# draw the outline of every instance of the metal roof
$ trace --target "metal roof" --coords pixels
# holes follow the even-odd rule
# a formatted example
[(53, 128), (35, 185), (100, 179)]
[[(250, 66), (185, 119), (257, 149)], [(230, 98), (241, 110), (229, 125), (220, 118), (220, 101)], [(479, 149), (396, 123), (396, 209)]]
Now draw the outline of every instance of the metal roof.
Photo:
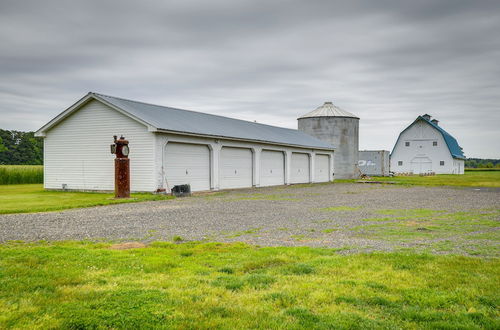
[(308, 113), (298, 118), (299, 119), (305, 118), (320, 117), (348, 117), (360, 119), (356, 116), (355, 115), (336, 106), (331, 102), (325, 102), (323, 105)]
[(439, 131), (442, 135), (448, 147), (450, 152), (454, 158), (465, 159), (462, 148), (459, 145), (456, 139), (448, 133), (442, 128), (438, 125), (427, 119), (421, 116), (419, 116), (416, 120), (420, 119), (426, 122)]
[[(426, 114), (427, 115), (418, 116), (416, 120), (410, 125), (402, 131), (398, 137), (395, 145), (396, 146), (400, 138), (402, 133), (411, 127), (419, 121), (423, 121), (427, 123), (439, 131), (442, 135), (453, 158), (461, 159), (465, 159), (462, 148), (459, 145), (456, 139), (438, 125), (431, 121), (431, 116)], [(395, 146), (393, 150), (394, 151)]]
[(223, 137), (298, 146), (311, 148), (326, 149), (333, 150), (334, 146), (313, 137), (303, 132), (297, 130), (273, 126), (215, 115), (187, 110), (173, 108), (150, 104), (94, 93), (89, 93), (95, 98), (111, 105), (150, 125), (160, 131), (165, 131), (177, 133), (188, 133), (192, 134), (219, 137)]

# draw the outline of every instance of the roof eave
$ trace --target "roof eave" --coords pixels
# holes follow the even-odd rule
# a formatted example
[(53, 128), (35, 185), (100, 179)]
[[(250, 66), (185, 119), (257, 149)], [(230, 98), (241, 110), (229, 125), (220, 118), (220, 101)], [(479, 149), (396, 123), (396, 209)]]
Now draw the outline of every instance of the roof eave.
[(83, 97), (75, 103), (54, 118), (35, 132), (36, 137), (46, 137), (46, 132), (55, 126), (63, 120), (78, 110), (92, 99), (94, 99), (108, 106), (132, 119), (137, 121), (146, 126), (150, 132), (154, 132), (158, 130), (155, 126), (140, 119), (126, 111), (112, 104), (101, 98), (97, 94), (90, 92)]
[(125, 110), (109, 102), (102, 98), (98, 95), (92, 93), (93, 97), (97, 100), (117, 111), (144, 125), (147, 127), (149, 132), (154, 132), (158, 131), (158, 128), (152, 124), (145, 121), (139, 118)]
[(266, 144), (285, 146), (304, 148), (310, 149), (323, 150), (333, 151), (336, 149), (333, 145), (331, 148), (325, 147), (305, 145), (291, 144), (287, 143), (283, 143), (271, 141), (255, 139), (250, 139), (240, 138), (228, 136), (215, 135), (196, 133), (182, 131), (178, 131), (158, 128), (156, 132), (163, 133), (167, 133), (181, 135), (186, 135), (190, 136), (210, 138), (231, 140), (238, 141), (248, 141)]
[(50, 121), (35, 132), (35, 136), (40, 137), (45, 137), (48, 130), (49, 130), (76, 111), (91, 100), (94, 99), (136, 121), (146, 126), (149, 132), (158, 132), (192, 136), (243, 141), (249, 141), (266, 144), (275, 145), (321, 150), (333, 151), (337, 148), (333, 147), (326, 147), (306, 145), (294, 144), (256, 139), (237, 138), (237, 137), (213, 135), (171, 130), (166, 129), (162, 129), (137, 117), (125, 110), (107, 101), (94, 93), (90, 92), (83, 97), (71, 106)]
[(87, 94), (72, 105), (40, 128), (35, 132), (35, 137), (46, 137), (46, 132), (56, 125), (64, 119), (66, 118), (79, 108), (86, 103), (94, 96), (90, 92)]

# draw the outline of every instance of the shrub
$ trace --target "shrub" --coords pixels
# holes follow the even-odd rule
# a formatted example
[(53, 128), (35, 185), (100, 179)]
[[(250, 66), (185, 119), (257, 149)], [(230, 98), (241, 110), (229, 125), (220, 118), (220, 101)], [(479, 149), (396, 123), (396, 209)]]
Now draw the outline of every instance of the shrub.
[(177, 235), (175, 235), (175, 237), (174, 235), (172, 239), (173, 241), (174, 242), (180, 242), (184, 240), (181, 236)]

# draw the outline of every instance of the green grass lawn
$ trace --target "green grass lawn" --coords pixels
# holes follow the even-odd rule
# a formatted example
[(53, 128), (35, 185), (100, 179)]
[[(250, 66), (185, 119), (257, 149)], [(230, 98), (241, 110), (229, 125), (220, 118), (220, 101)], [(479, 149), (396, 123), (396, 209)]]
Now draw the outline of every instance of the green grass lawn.
[(297, 329), (358, 328), (431, 328), (452, 329), (499, 328), (500, 264), (498, 259), (404, 253), (384, 253), (341, 255), (330, 249), (278, 247), (262, 248), (240, 244), (202, 243), (154, 243), (151, 247), (126, 250), (110, 250), (108, 244), (77, 242), (43, 243), (13, 243), (0, 245), (0, 328), (65, 328), (69, 329), (126, 328), (225, 328)]
[(408, 176), (386, 177), (375, 177), (371, 180), (384, 181), (392, 181), (400, 184), (434, 186), (457, 186), (480, 187), (500, 187), (500, 171), (466, 171), (464, 175), (446, 175), (424, 176)]
[(413, 246), (418, 246), (419, 251), (444, 252), (460, 252), (478, 256), (495, 257), (500, 257), (500, 234), (498, 230), (500, 215), (500, 209), (489, 209), (452, 212), (448, 211), (424, 209), (389, 209), (377, 211), (378, 217), (365, 218), (366, 224), (351, 228), (362, 237), (404, 243), (409, 243)]
[(46, 191), (41, 184), (27, 184), (23, 185), (0, 185), (0, 214), (52, 211), (74, 208), (87, 207), (102, 205), (152, 200), (160, 200), (172, 198), (172, 196), (158, 195), (147, 193), (140, 193), (132, 194), (130, 199), (114, 199), (114, 194), (106, 193), (76, 192)]

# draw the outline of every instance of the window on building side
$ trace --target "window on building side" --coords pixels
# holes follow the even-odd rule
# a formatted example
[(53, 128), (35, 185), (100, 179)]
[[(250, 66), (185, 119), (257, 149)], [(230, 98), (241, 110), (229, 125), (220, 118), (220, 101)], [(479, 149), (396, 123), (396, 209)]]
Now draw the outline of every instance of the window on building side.
[(444, 161), (440, 161), (440, 166), (444, 166), (445, 164), (445, 162)]
[(433, 146), (437, 146), (437, 141), (433, 141)]
[(405, 142), (405, 146), (408, 146), (406, 147), (410, 146), (410, 142)]
[(403, 165), (403, 161), (398, 161), (398, 166), (402, 166)]

